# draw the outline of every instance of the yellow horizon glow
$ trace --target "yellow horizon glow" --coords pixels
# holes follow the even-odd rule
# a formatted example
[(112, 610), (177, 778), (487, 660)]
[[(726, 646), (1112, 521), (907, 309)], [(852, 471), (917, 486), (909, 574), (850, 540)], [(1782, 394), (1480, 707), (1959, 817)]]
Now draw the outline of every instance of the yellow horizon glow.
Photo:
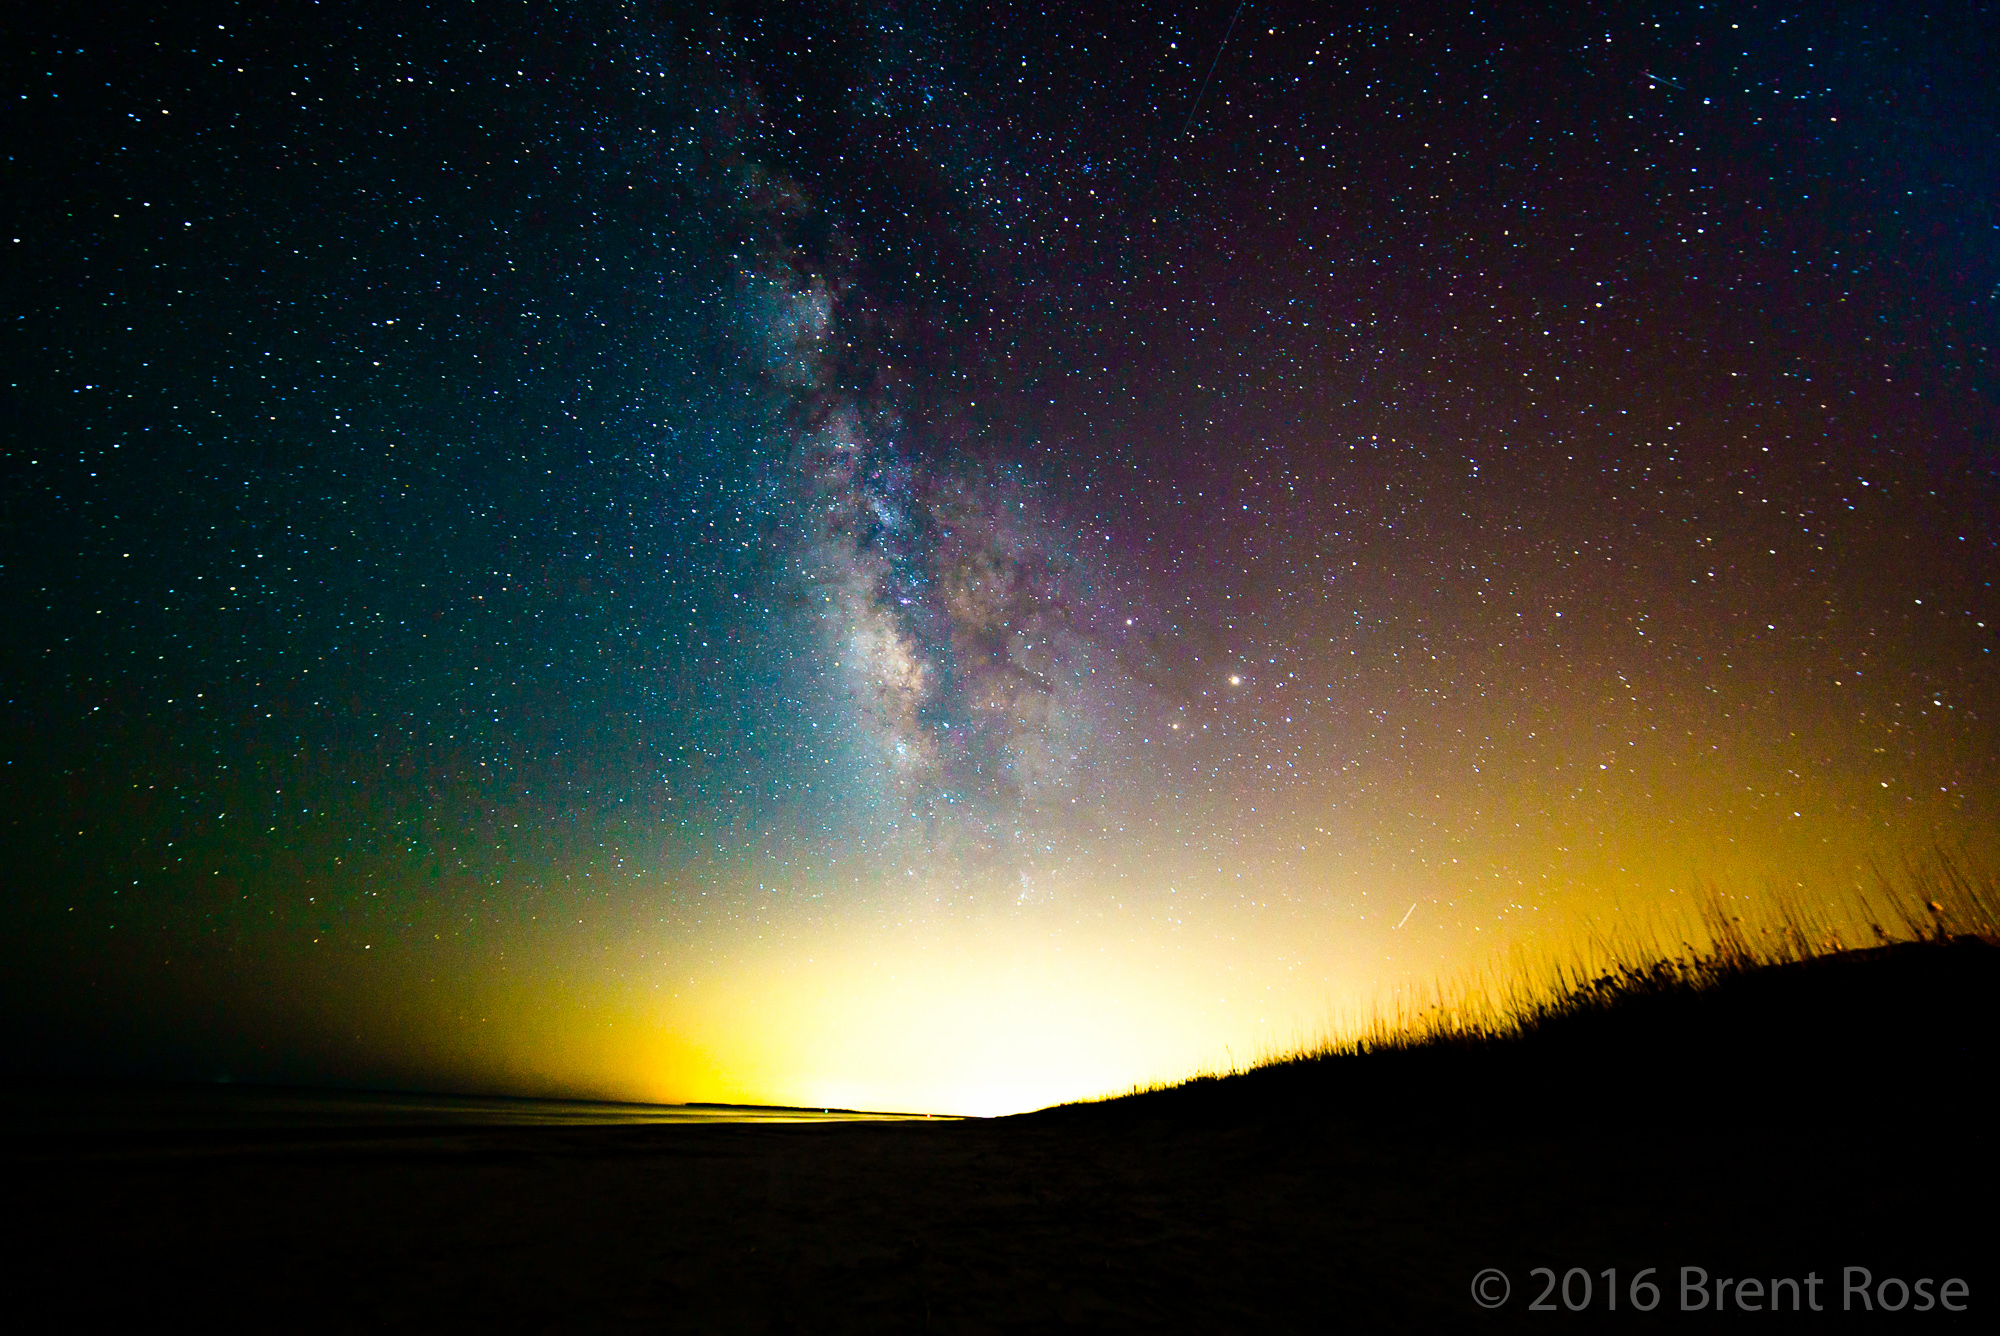
[[(371, 1021), (375, 1049), (393, 1051), (401, 1067), (472, 1090), (677, 1103), (701, 1101), (984, 1116), (1014, 1113), (1239, 1067), (1355, 1033), (1373, 1019), (1406, 1014), (1473, 981), (1501, 990), (1618, 938), (1671, 946), (1693, 920), (1695, 882), (1683, 874), (1543, 887), (1544, 909), (1484, 924), (1478, 887), (1374, 871), (1330, 890), (1331, 871), (1318, 863), (1272, 877), (1250, 903), (1181, 869), (1159, 867), (1154, 885), (1084, 886), (1072, 899), (979, 908), (906, 891), (887, 914), (884, 893), (857, 896), (844, 915), (802, 904), (716, 936), (709, 968), (693, 970), (661, 945), (673, 929), (631, 925), (505, 974), (468, 970), (455, 982), (391, 990), (399, 999)], [(1850, 859), (1821, 888), (1829, 900), (1866, 879), (1865, 868)]]

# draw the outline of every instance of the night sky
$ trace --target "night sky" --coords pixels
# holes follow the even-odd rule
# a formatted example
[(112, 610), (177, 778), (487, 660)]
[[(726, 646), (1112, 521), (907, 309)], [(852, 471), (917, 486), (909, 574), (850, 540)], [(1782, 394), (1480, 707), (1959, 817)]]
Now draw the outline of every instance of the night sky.
[(2000, 9), (1958, 5), (1197, 6), (296, 4), (44, 9), (4, 43), (4, 415), (0, 962), (17, 1067), (37, 1071), (988, 1112), (1016, 1109), (1255, 1057), (1409, 989), (1675, 911), (1700, 886), (1832, 896), (1931, 848), (2000, 854), (1999, 603)]

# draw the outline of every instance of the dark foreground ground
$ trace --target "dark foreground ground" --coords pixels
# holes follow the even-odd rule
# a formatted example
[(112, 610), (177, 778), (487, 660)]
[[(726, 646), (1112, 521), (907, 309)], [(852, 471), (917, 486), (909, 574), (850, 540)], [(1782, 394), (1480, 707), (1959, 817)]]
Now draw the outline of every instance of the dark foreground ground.
[[(1740, 1001), (1681, 1031), (1697, 1043), (1637, 1045), (1641, 1057), (1698, 1065), (1657, 1074), (1657, 1103), (1644, 1102), (1640, 1059), (1598, 1054), (1615, 1078), (1594, 1101), (1590, 1045), (1522, 1060), (1516, 1080), (1485, 1056), (1436, 1067), (1327, 1068), (1020, 1118), (952, 1123), (505, 1128), (292, 1128), (260, 1137), (196, 1133), (46, 1138), (12, 1147), (13, 1295), (29, 1311), (57, 1311), (65, 1328), (105, 1323), (275, 1330), (822, 1331), (1357, 1331), (1994, 1329), (1995, 1168), (1985, 1078), (1991, 1071), (1994, 949), (1934, 947), (1779, 987), (1779, 1008)], [(1842, 1312), (1844, 1267), (1885, 1279), (1965, 1282), (1965, 1311)], [(1713, 1280), (1818, 1278), (1821, 1311), (1790, 1315), (1715, 1309)], [(1791, 1027), (1843, 1005), (1882, 1023), (1842, 1051)], [(1511, 1279), (1508, 1301), (1489, 1312), (1473, 1303), (1474, 1274), (1490, 1266)], [(1533, 1268), (1568, 1277), (1570, 1309), (1530, 1310), (1547, 1283)], [(1653, 1313), (1634, 1313), (1629, 1281), (1650, 1266), (1661, 1297)], [(1684, 1310), (1681, 1267), (1704, 1269), (1707, 1307)], [(1607, 1305), (1605, 1269), (1617, 1268), (1617, 1311)], [(1828, 1052), (1846, 1052), (1846, 1070), (1825, 1071)]]

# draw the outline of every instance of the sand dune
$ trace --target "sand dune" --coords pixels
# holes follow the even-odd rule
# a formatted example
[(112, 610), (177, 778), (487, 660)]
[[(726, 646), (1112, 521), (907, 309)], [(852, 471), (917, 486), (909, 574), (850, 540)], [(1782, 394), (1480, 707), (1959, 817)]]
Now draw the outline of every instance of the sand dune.
[[(1824, 1081), (1791, 1098), (1783, 1079), (1740, 1090), (1687, 1080), (1659, 1107), (1578, 1098), (1586, 1080), (1541, 1103), (1484, 1067), (1404, 1083), (1391, 1065), (1363, 1074), (1383, 1088), (1373, 1105), (1366, 1083), (1225, 1082), (1165, 1095), (984, 1122), (769, 1125), (292, 1127), (263, 1137), (192, 1134), (16, 1143), (17, 1214), (30, 1225), (16, 1273), (74, 1323), (117, 1318), (265, 1329), (771, 1331), (1381, 1331), (1623, 1326), (1606, 1307), (1604, 1270), (1616, 1267), (1622, 1304), (1634, 1273), (1654, 1266), (1665, 1296), (1657, 1325), (1676, 1325), (1680, 1267), (1730, 1279), (1820, 1276), (1823, 1313), (1799, 1315), (1814, 1330), (1837, 1320), (1842, 1267), (1867, 1266), (1872, 1277), (1964, 1279), (1970, 1315), (1931, 1311), (1932, 1321), (1974, 1321), (1993, 1293), (1987, 1241), (1964, 1230), (1993, 1198), (1990, 1116), (1958, 1072), (1936, 1079), (1939, 1053), (1990, 1056), (1995, 950), (1931, 948), (1850, 963), (1837, 987), (1859, 993), (1887, 1027), (1929, 1024), (1925, 1042), (1857, 1053), (1845, 1086), (1870, 1099), (1828, 1104)], [(1584, 1313), (1531, 1312), (1539, 1266), (1594, 1278)], [(1510, 1302), (1491, 1313), (1474, 1306), (1469, 1284), (1487, 1266), (1510, 1276)], [(1980, 1010), (1925, 1017), (1913, 976)], [(1751, 1053), (1772, 1037), (1748, 1024), (1737, 1027)]]

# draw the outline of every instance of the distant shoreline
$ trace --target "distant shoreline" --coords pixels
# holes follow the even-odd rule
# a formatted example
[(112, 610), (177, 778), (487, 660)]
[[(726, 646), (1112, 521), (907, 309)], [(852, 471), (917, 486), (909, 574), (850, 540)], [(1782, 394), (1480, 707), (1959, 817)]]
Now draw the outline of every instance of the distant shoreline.
[(954, 1116), (824, 1107), (733, 1104), (711, 1101), (666, 1104), (561, 1097), (473, 1094), (433, 1091), (105, 1078), (61, 1078), (8, 1082), (1, 1121), (14, 1133), (140, 1135), (189, 1133), (467, 1126), (560, 1126), (951, 1120)]

